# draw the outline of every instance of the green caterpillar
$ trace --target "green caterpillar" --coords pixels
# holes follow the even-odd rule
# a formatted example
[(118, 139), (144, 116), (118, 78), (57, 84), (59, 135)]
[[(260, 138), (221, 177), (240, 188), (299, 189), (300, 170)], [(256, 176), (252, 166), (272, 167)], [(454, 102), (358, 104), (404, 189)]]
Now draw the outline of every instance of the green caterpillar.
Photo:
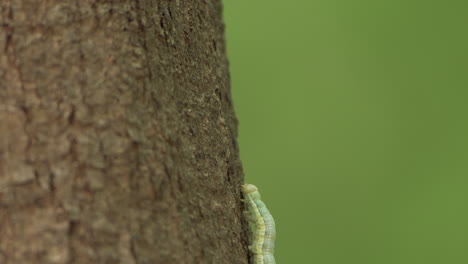
[(274, 251), (274, 241), (276, 236), (275, 223), (273, 218), (263, 202), (261, 201), (261, 197), (257, 187), (251, 184), (242, 185), (242, 191), (244, 194), (244, 200), (247, 206), (248, 210), (246, 214), (249, 221), (254, 224), (255, 230), (252, 243), (249, 248), (254, 255), (254, 264), (275, 264)]

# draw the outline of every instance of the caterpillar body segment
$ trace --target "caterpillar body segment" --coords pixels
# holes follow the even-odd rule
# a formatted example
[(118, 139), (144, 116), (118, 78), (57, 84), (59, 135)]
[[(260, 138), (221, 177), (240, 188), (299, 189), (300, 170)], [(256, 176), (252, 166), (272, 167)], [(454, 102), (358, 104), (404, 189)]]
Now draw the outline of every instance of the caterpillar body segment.
[(245, 197), (244, 200), (248, 209), (248, 220), (253, 223), (255, 230), (253, 237), (251, 246), (248, 247), (254, 255), (254, 264), (275, 264), (274, 251), (274, 242), (276, 235), (275, 224), (274, 219), (261, 199), (260, 193), (258, 191), (257, 187), (251, 184), (246, 184), (241, 187)]

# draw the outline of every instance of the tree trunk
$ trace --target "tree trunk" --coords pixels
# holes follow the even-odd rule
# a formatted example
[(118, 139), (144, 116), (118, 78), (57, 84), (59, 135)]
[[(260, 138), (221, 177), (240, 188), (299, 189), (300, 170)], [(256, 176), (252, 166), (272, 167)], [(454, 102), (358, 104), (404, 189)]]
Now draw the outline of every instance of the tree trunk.
[(247, 226), (243, 218), (240, 190), (242, 172), (236, 140), (236, 122), (231, 99), (220, 1), (118, 0), (109, 1), (89, 0), (0, 0), (0, 264), (45, 263), (247, 263), (246, 234)]

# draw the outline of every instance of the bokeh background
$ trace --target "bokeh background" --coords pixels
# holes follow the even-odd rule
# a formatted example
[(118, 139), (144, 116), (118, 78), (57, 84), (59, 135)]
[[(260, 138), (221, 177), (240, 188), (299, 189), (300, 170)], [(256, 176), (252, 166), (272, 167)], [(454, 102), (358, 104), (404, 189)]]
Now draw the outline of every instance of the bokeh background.
[(468, 264), (468, 1), (338, 0), (223, 0), (234, 102), (240, 125), (240, 149), (247, 182), (256, 184), (277, 222), (277, 242), (276, 257), (278, 263), (363, 264), (431, 264)]

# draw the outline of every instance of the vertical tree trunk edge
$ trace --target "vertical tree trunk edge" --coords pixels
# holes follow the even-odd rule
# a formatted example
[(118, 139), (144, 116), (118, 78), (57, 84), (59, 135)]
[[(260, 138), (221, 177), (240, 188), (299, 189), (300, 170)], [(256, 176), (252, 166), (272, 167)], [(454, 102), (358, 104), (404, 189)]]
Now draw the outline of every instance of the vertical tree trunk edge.
[(248, 227), (244, 218), (240, 187), (244, 181), (237, 143), (237, 122), (233, 108), (225, 44), (221, 2), (217, 0), (196, 1), (142, 0), (87, 1), (37, 0), (0, 0), (0, 263), (74, 263), (248, 263), (247, 238)]

